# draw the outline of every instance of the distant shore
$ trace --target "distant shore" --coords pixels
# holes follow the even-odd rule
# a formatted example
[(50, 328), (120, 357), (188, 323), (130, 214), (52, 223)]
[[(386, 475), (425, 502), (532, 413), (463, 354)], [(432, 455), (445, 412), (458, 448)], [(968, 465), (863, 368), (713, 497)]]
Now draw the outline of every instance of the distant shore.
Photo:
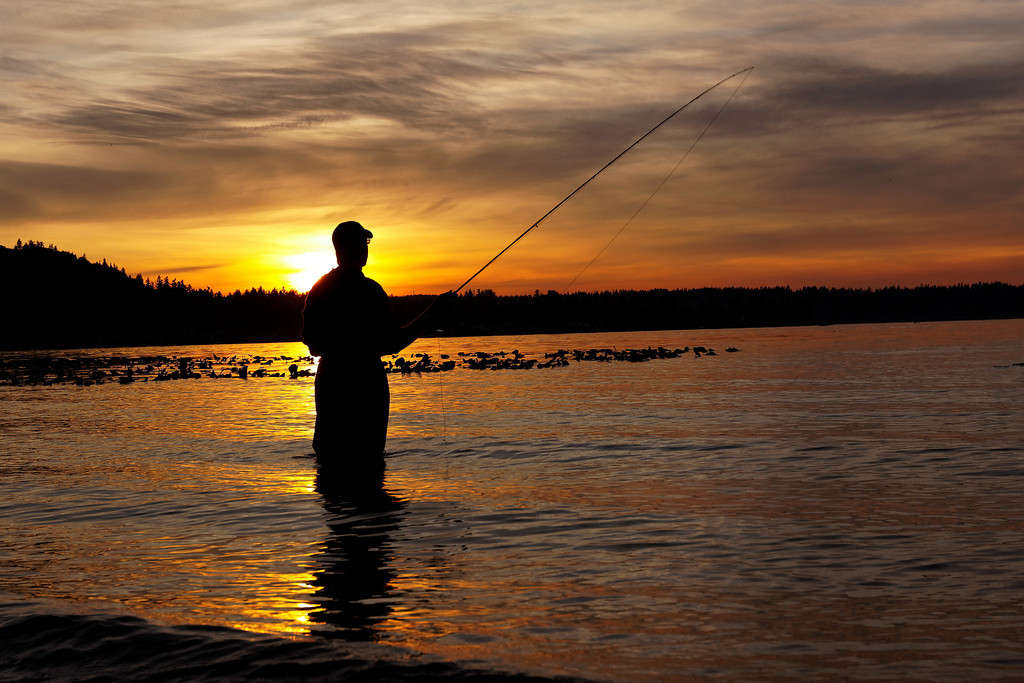
[[(519, 295), (499, 295), (487, 289), (461, 292), (437, 320), (438, 335), (447, 337), (568, 333), (811, 326), (839, 324), (1024, 318), (1024, 286), (996, 282), (945, 286), (891, 287), (871, 289), (812, 287), (793, 289), (788, 287), (627, 290)], [(7, 294), (4, 301), (4, 324), (0, 329), (0, 350), (24, 350), (299, 341), (305, 295), (296, 291), (253, 289), (225, 294), (158, 277), (155, 283), (123, 270), (33, 242), (12, 249), (0, 246), (0, 285)], [(400, 323), (416, 318), (435, 298), (431, 295), (392, 296), (391, 307)]]

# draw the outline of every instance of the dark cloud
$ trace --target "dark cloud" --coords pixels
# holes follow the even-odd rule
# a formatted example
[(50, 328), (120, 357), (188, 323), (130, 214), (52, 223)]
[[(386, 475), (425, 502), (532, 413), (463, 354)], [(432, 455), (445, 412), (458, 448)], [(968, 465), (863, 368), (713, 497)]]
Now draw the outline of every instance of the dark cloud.
[(167, 185), (167, 179), (160, 174), (143, 170), (108, 170), (84, 166), (69, 166), (53, 164), (0, 161), (0, 183), (11, 196), (33, 197), (25, 204), (70, 201), (78, 198), (85, 199), (106, 198), (112, 201), (118, 201), (140, 192), (146, 193), (163, 190)]
[(149, 142), (168, 138), (178, 139), (204, 135), (210, 128), (208, 120), (179, 108), (172, 110), (113, 101), (86, 103), (79, 107), (62, 112), (50, 118), (49, 123), (55, 126), (64, 128), (90, 142), (105, 143), (112, 141), (125, 141)]
[(1015, 60), (953, 67), (926, 73), (880, 69), (854, 63), (803, 59), (789, 65), (788, 76), (776, 81), (777, 85), (765, 95), (780, 111), (804, 111), (816, 116), (840, 117), (920, 115), (933, 120), (953, 116), (983, 116), (987, 109), (1020, 103), (1024, 95), (1024, 51)]
[(16, 3), (11, 6), (9, 20), (16, 24), (27, 24), (42, 30), (110, 34), (150, 29), (158, 27), (166, 31), (193, 29), (208, 29), (220, 26), (237, 26), (252, 18), (253, 3), (227, 0), (216, 4), (179, 0), (154, 4), (145, 0), (103, 0), (99, 2), (87, 0), (71, 3), (60, 0), (35, 0), (31, 3)]
[(452, 27), (427, 34), (398, 32), (361, 34), (348, 38), (314, 39), (287, 55), (266, 54), (255, 60), (244, 54), (235, 59), (196, 63), (186, 59), (163, 63), (153, 77), (155, 86), (127, 89), (122, 100), (94, 100), (69, 103), (48, 121), (90, 139), (172, 140), (195, 138), (239, 138), (365, 117), (395, 122), (406, 129), (437, 135), (486, 129), (490, 117), (468, 103), (465, 96), (477, 82), (515, 76), (522, 79), (525, 59), (520, 59), (516, 68), (483, 60), (477, 49), (461, 50), (446, 43), (446, 35), (456, 31)]
[(223, 268), (231, 264), (227, 262), (217, 262), (219, 263), (195, 264), (173, 264), (163, 265), (157, 270), (145, 271), (141, 273), (144, 276), (150, 276), (161, 275), (168, 272), (177, 274), (196, 273)]
[(3, 187), (0, 191), (0, 212), (7, 224), (16, 223), (24, 219), (38, 218), (41, 213), (40, 208), (36, 200), (23, 191)]

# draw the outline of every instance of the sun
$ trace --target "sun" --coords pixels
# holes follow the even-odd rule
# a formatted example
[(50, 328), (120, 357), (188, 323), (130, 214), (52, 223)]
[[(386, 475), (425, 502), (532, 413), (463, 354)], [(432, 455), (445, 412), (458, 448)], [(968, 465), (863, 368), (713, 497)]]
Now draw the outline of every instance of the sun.
[(282, 258), (287, 267), (285, 278), (289, 286), (300, 292), (307, 292), (318, 279), (337, 265), (334, 253), (321, 251), (295, 254)]

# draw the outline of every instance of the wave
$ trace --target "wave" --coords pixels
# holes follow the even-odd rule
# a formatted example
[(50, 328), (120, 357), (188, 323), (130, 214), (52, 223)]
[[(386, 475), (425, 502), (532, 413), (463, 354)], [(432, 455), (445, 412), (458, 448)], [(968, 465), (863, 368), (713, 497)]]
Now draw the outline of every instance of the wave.
[(136, 616), (107, 611), (87, 611), (60, 603), (16, 600), (12, 595), (0, 602), (0, 681), (60, 680), (90, 681), (296, 681), (341, 680), (366, 683), (379, 681), (412, 682), (441, 680), (454, 681), (534, 682), (581, 680), (562, 678), (557, 679), (477, 669), (467, 665), (431, 660), (427, 656), (397, 647), (370, 643), (364, 644), (318, 639), (291, 639), (252, 633), (224, 627), (199, 625), (165, 625)]

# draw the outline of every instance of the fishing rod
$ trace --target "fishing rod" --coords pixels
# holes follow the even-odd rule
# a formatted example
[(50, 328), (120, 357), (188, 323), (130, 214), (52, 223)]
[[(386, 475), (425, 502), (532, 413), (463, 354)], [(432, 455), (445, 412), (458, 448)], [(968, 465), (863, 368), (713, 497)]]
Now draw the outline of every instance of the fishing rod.
[(452, 292), (456, 294), (464, 288), (513, 246), (525, 237), (536, 228), (553, 213), (594, 180), (606, 170), (644, 140), (696, 101), (719, 86), (741, 74), (748, 73), (754, 69), (752, 65), (725, 78), (711, 86), (680, 107), (636, 140), (608, 162), (579, 186), (560, 201), (517, 237), (457, 288)]
[(675, 165), (644, 201), (604, 246), (564, 288), (566, 294), (572, 286), (600, 257), (637, 217), (671, 178), (708, 131), (735, 96), (744, 83), (750, 72), (749, 68), (740, 83), (705, 126), (701, 132), (694, 140)]
[[(674, 111), (652, 128), (637, 139), (608, 162), (544, 214), (507, 245), (457, 288), (435, 298), (413, 322), (417, 320), (427, 312), (441, 296), (450, 295), (456, 295), (499, 258), (536, 228), (562, 206), (610, 167), (634, 148), (692, 104), (721, 85), (742, 74), (748, 74), (755, 68), (751, 66), (741, 70), (717, 82), (700, 93)], [(691, 150), (703, 136), (706, 128), (689, 149)]]

